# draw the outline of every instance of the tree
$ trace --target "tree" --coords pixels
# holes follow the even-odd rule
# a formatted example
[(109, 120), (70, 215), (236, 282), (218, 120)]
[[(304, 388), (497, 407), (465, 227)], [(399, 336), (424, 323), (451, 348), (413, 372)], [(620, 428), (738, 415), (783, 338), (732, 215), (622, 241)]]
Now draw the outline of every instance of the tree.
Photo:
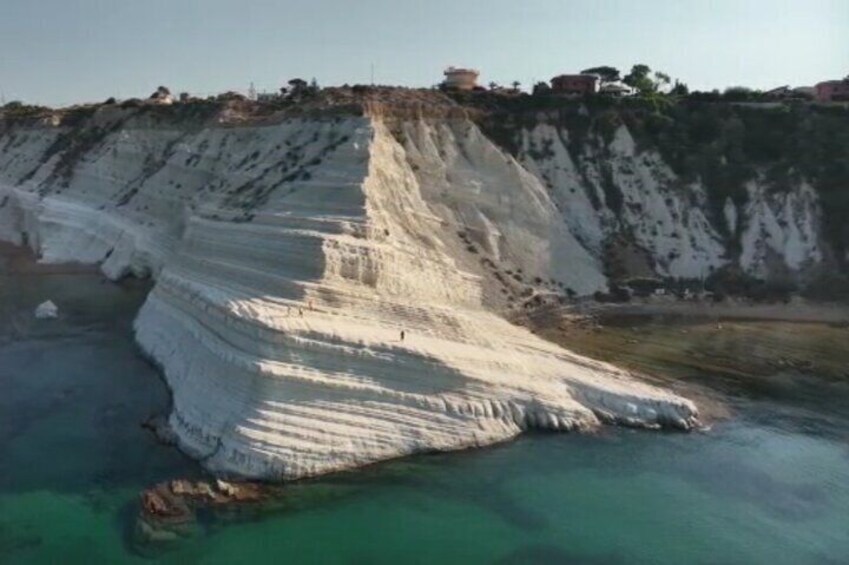
[(492, 90), (496, 90), (499, 86), (498, 84), (494, 82), (490, 82), (488, 85), (489, 89)]
[(715, 89), (711, 91), (695, 91), (691, 92), (688, 96), (691, 100), (695, 100), (711, 102), (715, 102), (720, 100), (722, 96), (718, 89)]
[(686, 96), (690, 93), (688, 87), (686, 84), (676, 80), (674, 85), (670, 91), (670, 94), (678, 96)]
[(230, 101), (234, 100), (239, 101), (245, 100), (248, 98), (246, 96), (240, 93), (233, 91), (227, 91), (216, 96), (216, 99), (220, 101)]
[(306, 96), (309, 92), (309, 86), (307, 82), (300, 78), (294, 78), (288, 81), (289, 89), (281, 88), (281, 95), (285, 96), (290, 99), (298, 99)]
[(733, 86), (725, 89), (722, 96), (725, 100), (742, 102), (750, 100), (756, 97), (756, 93), (750, 88), (742, 86)]
[(294, 78), (290, 80), (289, 79), (288, 83), (292, 92), (294, 93), (298, 93), (302, 91), (307, 88), (307, 83), (305, 80), (298, 78)]
[(650, 78), (651, 69), (649, 66), (642, 64), (635, 64), (630, 71), (623, 79), (624, 83), (636, 89), (641, 94), (645, 94), (653, 92), (656, 90), (656, 83)]
[(623, 78), (623, 82), (634, 87), (639, 80), (647, 77), (651, 71), (651, 69), (648, 65), (642, 64), (636, 64), (632, 66), (631, 71)]
[(647, 102), (652, 108), (655, 115), (660, 117), (664, 121), (669, 119), (668, 117), (664, 117), (661, 115), (673, 105), (673, 99), (656, 90), (652, 90), (641, 93), (641, 98)]
[(620, 80), (620, 74), (619, 70), (611, 66), (598, 66), (590, 68), (581, 71), (581, 74), (595, 74), (599, 76), (602, 83), (611, 83)]
[(164, 86), (159, 86), (151, 95), (149, 98), (151, 100), (166, 101), (171, 98), (171, 94), (170, 89)]
[(514, 80), (511, 84), (514, 90), (518, 91), (521, 84), (520, 81)]
[(533, 95), (542, 95), (550, 93), (551, 89), (548, 83), (540, 81), (536, 83), (533, 87), (532, 92)]
[(655, 81), (655, 86), (658, 90), (662, 85), (667, 85), (671, 83), (671, 79), (669, 75), (662, 72), (657, 71), (654, 73)]

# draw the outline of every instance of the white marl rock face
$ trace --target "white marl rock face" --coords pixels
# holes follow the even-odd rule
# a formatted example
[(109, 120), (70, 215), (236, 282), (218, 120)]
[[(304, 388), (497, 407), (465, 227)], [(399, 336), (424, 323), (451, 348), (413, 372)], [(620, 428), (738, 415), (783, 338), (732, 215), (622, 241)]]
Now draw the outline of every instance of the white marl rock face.
[(764, 278), (769, 272), (768, 263), (771, 256), (780, 261), (788, 268), (794, 271), (820, 263), (823, 259), (819, 238), (821, 212), (817, 195), (810, 185), (803, 183), (794, 192), (773, 194), (759, 182), (750, 182), (747, 186), (749, 201), (746, 207), (746, 225), (741, 238), (742, 250), (740, 261), (744, 270)]
[(486, 139), (472, 123), (411, 121), (390, 126), (376, 118), (293, 119), (268, 127), (208, 127), (189, 131), (129, 123), (113, 130), (77, 157), (69, 174), (55, 174), (63, 152), (47, 157), (63, 132), (51, 129), (20, 130), (0, 137), (0, 237), (20, 243), (25, 240), (47, 261), (100, 262), (107, 277), (151, 274), (157, 282), (135, 322), (138, 344), (159, 364), (174, 394), (171, 424), (183, 448), (215, 472), (270, 479), (291, 479), (333, 471), (422, 451), (458, 449), (506, 440), (527, 429), (584, 430), (605, 423), (690, 428), (698, 414), (691, 401), (641, 382), (618, 368), (578, 356), (540, 339), (489, 311), (479, 253), (470, 253), (457, 243), (457, 232), (468, 233), (486, 254), (531, 274), (561, 280), (585, 294), (606, 285), (599, 262), (569, 227), (540, 180)]
[[(705, 212), (708, 208), (705, 188), (701, 183), (683, 184), (655, 151), (638, 151), (626, 126), (620, 126), (609, 144), (600, 153), (597, 139), (583, 148), (579, 163), (575, 162), (568, 149), (569, 132), (543, 121), (531, 129), (522, 131), (519, 154), (521, 164), (543, 181), (573, 234), (594, 257), (601, 258), (603, 242), (612, 234), (625, 230), (652, 259), (655, 273), (660, 276), (702, 278), (733, 260), (726, 248), (727, 244), (708, 219)], [(797, 184), (790, 192), (772, 194), (761, 183), (749, 183), (749, 203), (740, 211), (729, 198), (722, 210), (730, 233), (736, 234), (739, 226), (742, 252), (738, 261), (743, 270), (755, 276), (767, 277), (770, 271), (767, 267), (768, 256), (793, 272), (821, 263), (823, 259), (819, 235), (821, 212), (816, 192), (806, 183)], [(618, 212), (603, 188), (606, 170), (622, 201)]]

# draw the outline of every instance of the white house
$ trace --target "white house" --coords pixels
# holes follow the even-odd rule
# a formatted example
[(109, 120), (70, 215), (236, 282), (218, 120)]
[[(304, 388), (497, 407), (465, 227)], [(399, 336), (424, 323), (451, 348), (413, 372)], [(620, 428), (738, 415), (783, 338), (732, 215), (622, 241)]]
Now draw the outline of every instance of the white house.
[(599, 93), (611, 96), (631, 96), (636, 93), (635, 89), (619, 81), (615, 82), (602, 83), (599, 89)]

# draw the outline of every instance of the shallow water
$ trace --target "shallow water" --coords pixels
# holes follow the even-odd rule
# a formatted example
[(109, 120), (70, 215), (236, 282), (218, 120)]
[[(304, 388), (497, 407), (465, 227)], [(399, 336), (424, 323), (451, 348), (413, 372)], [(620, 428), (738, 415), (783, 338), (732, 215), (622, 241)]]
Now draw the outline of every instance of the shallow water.
[[(840, 378), (778, 369), (759, 379), (781, 384), (766, 390), (738, 385), (746, 379), (663, 356), (660, 362), (648, 347), (641, 362), (688, 382), (706, 383), (728, 400), (731, 415), (706, 433), (682, 434), (609, 430), (594, 436), (535, 434), (493, 449), (412, 458), (291, 486), (278, 504), (248, 513), (203, 515), (195, 534), (162, 551), (131, 544), (139, 490), (163, 479), (199, 475), (199, 468), (174, 450), (157, 444), (138, 424), (153, 413), (167, 409), (167, 391), (154, 369), (139, 356), (132, 342), (131, 319), (144, 298), (145, 285), (105, 285), (97, 275), (6, 275), (0, 278), (0, 563), (113, 563), (158, 560), (177, 563), (223, 563), (277, 561), (329, 563), (452, 562), (493, 563), (845, 563), (849, 558), (849, 427), (845, 407), (849, 397)], [(33, 321), (32, 308), (49, 297), (60, 306), (60, 320)], [(576, 346), (587, 349), (616, 341), (616, 327)], [(670, 347), (664, 322), (640, 329)], [(636, 349), (627, 353), (632, 364), (641, 361)], [(681, 340), (691, 351), (694, 340)]]

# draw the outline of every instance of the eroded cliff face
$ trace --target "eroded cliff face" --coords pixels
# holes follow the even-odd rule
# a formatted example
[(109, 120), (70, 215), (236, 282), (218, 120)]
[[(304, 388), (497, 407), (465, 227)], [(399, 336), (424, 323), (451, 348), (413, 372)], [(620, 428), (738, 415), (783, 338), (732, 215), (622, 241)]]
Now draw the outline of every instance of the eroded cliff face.
[(654, 276), (704, 280), (723, 267), (735, 266), (751, 276), (766, 279), (780, 275), (803, 276), (817, 270), (826, 256), (822, 249), (828, 247), (821, 230), (822, 209), (818, 195), (804, 179), (779, 192), (772, 190), (761, 172), (745, 183), (746, 201), (738, 204), (728, 197), (724, 202), (722, 224), (710, 216), (708, 197), (709, 189), (701, 179), (687, 181), (676, 174), (656, 150), (649, 148), (639, 150), (627, 126), (618, 125), (609, 144), (600, 137), (589, 138), (576, 156), (569, 142), (569, 130), (543, 122), (531, 129), (521, 129), (517, 159), (543, 181), (575, 236), (598, 262), (609, 264), (608, 274), (618, 268), (619, 278)]
[[(136, 322), (138, 344), (160, 365), (174, 395), (171, 422), (182, 447), (214, 471), (266, 478), (299, 478), (422, 451), (455, 449), (501, 441), (528, 429), (584, 430), (604, 423), (690, 428), (697, 416), (690, 401), (640, 382), (622, 370), (565, 351), (502, 319), (502, 312), (537, 295), (583, 295), (606, 289), (611, 236), (628, 229), (635, 268), (664, 275), (696, 277), (728, 260), (727, 236), (721, 236), (703, 211), (704, 189), (695, 182), (683, 188), (659, 154), (638, 150), (626, 126), (619, 128), (610, 142), (595, 141), (576, 159), (568, 146), (568, 130), (541, 122), (521, 132), (520, 150), (512, 155), (468, 119), (374, 112), (281, 117), (261, 125), (223, 125), (213, 119), (179, 122), (157, 119), (143, 109), (106, 108), (74, 126), (6, 127), (0, 137), (0, 238), (32, 246), (44, 261), (99, 262), (108, 278), (151, 275), (157, 281)], [(739, 261), (755, 272), (778, 259), (792, 270), (820, 260), (817, 194), (804, 186), (779, 196), (752, 184), (749, 208), (729, 207), (727, 222), (743, 235)]]
[(659, 109), (639, 100), (596, 99), (569, 103), (546, 97), (503, 98), (472, 97), (463, 102), (489, 108), (480, 121), (486, 134), (542, 181), (577, 240), (602, 264), (609, 283), (622, 284), (635, 277), (704, 280), (734, 292), (734, 282), (756, 282), (803, 291), (819, 285), (823, 278), (839, 283), (828, 285), (834, 296), (849, 292), (846, 276), (849, 256), (849, 231), (844, 220), (849, 213), (849, 117), (847, 109), (802, 105), (752, 107), (682, 101)]

